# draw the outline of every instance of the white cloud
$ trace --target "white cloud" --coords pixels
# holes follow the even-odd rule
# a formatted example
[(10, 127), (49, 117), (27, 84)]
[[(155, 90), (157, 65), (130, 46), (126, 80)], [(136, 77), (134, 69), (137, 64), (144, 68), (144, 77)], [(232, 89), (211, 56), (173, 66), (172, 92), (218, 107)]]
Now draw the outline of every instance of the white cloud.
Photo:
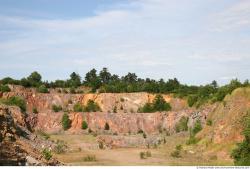
[[(132, 68), (142, 74), (146, 71), (158, 76), (171, 77), (175, 76), (188, 81), (190, 73), (203, 81), (207, 76), (203, 74), (212, 74), (219, 70), (225, 73), (228, 69), (227, 65), (220, 62), (241, 62), (249, 58), (249, 50), (246, 46), (250, 45), (250, 41), (238, 38), (233, 34), (222, 36), (215, 35), (203, 27), (212, 25), (217, 29), (224, 30), (229, 25), (233, 24), (235, 28), (244, 27), (248, 26), (249, 8), (249, 1), (242, 1), (234, 6), (226, 9), (218, 14), (213, 15), (212, 20), (209, 24), (207, 18), (210, 13), (200, 10), (209, 5), (213, 5), (213, 3), (195, 0), (190, 1), (154, 0), (139, 0), (135, 1), (131, 1), (127, 4), (96, 12), (95, 16), (70, 19), (35, 19), (29, 18), (4, 16), (0, 14), (0, 36), (0, 49), (1, 53), (0, 58), (4, 58), (2, 65), (14, 64), (15, 60), (24, 65), (30, 65), (35, 64), (41, 69), (45, 69), (50, 70), (62, 67), (68, 70), (76, 70), (86, 71), (93, 67), (107, 66), (116, 72), (123, 70)], [(208, 68), (217, 64), (216, 70), (208, 72)], [(196, 67), (203, 68), (197, 71)]]
[(222, 32), (221, 31), (233, 30), (238, 29), (242, 29), (246, 28), (250, 29), (250, 1), (248, 0), (240, 0), (236, 2), (236, 3), (222, 11), (217, 13), (213, 15), (211, 19), (213, 20), (212, 23), (211, 30)]

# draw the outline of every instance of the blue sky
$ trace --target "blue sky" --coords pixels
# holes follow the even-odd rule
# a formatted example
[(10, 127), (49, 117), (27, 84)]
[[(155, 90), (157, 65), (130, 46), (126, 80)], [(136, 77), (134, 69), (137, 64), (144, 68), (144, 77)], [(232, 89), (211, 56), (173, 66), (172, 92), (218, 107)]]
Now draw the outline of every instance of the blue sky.
[(250, 71), (250, 0), (244, 0), (187, 0), (96, 0), (0, 0), (0, 78), (8, 76), (19, 78), (25, 77), (35, 70), (40, 72), (45, 80), (66, 79), (72, 71), (78, 72), (82, 76), (92, 68), (100, 69), (107, 66), (111, 72), (122, 76), (128, 72), (134, 72), (142, 78), (147, 77), (158, 79), (162, 78), (166, 79), (176, 77), (183, 83), (192, 84), (202, 84), (209, 83), (214, 79), (223, 84), (234, 78), (242, 80), (249, 79)]

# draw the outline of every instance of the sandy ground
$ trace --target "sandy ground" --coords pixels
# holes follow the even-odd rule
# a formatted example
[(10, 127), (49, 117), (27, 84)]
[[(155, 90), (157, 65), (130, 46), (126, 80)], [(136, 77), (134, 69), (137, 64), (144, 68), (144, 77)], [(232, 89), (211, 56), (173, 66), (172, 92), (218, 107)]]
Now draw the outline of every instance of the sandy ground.
[[(232, 165), (232, 163), (227, 161), (223, 161), (215, 159), (210, 159), (209, 157), (205, 157), (199, 149), (192, 146), (186, 146), (185, 143), (187, 139), (188, 135), (182, 135), (168, 136), (166, 139), (166, 144), (159, 145), (157, 148), (144, 149), (140, 148), (125, 148), (109, 149), (101, 150), (94, 147), (90, 149), (88, 148), (79, 148), (85, 145), (97, 145), (96, 138), (91, 135), (52, 135), (50, 139), (55, 140), (64, 140), (67, 144), (69, 148), (69, 152), (61, 154), (54, 154), (54, 156), (58, 158), (58, 160), (68, 165), (84, 165), (82, 166), (91, 165), (103, 165), (107, 166), (128, 165), (132, 166), (137, 165), (189, 165)], [(175, 149), (175, 146), (180, 144), (183, 146), (183, 150), (181, 152), (181, 158), (175, 158), (170, 155)], [(145, 159), (140, 159), (140, 152), (144, 152), (147, 151), (151, 151), (152, 156)], [(89, 155), (94, 155), (97, 161), (89, 162), (84, 161), (84, 157)]]

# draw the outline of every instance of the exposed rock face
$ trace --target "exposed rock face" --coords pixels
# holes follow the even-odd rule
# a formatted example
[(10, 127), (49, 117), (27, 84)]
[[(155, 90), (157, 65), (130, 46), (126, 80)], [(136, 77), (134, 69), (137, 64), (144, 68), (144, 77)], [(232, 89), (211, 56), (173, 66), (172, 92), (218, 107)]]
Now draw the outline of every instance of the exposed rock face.
[[(124, 134), (136, 134), (139, 130), (143, 130), (146, 134), (156, 134), (164, 130), (171, 133), (175, 132), (175, 126), (182, 116), (190, 117), (193, 112), (192, 110), (182, 110), (184, 111), (173, 112), (175, 111), (167, 112), (145, 113), (107, 113), (99, 112), (83, 113), (79, 113), (73, 112), (68, 114), (71, 120), (71, 127), (67, 132), (77, 133), (81, 132), (82, 122), (83, 120), (87, 122), (88, 126), (91, 130), (101, 134), (104, 130), (105, 124), (108, 123), (111, 133)], [(45, 131), (49, 133), (54, 133), (62, 131), (61, 120), (64, 112), (60, 112), (56, 113), (38, 113), (38, 122), (36, 128), (37, 130), (41, 130)], [(205, 117), (208, 112), (209, 111), (205, 110), (199, 112), (200, 116), (198, 117), (203, 121), (205, 121)], [(191, 126), (194, 124), (190, 123), (189, 125)], [(193, 122), (196, 120), (192, 118)]]
[(0, 105), (0, 165), (26, 165), (27, 159), (26, 160), (27, 154), (38, 162), (37, 165), (55, 165), (59, 162), (54, 159), (47, 161), (42, 157), (40, 152), (42, 147), (41, 146), (47, 147), (51, 146), (51, 143), (47, 143), (43, 140), (39, 138), (28, 130), (25, 119), (25, 115), (21, 112), (19, 108)]
[(134, 136), (120, 136), (104, 135), (100, 135), (102, 136), (98, 136), (99, 147), (101, 144), (105, 150), (105, 148), (122, 148), (141, 147), (143, 148), (152, 147), (159, 144), (161, 142), (163, 142), (163, 139), (160, 137), (156, 135), (151, 135), (146, 138), (142, 138), (144, 137), (142, 136), (139, 137), (138, 135)]
[[(137, 112), (138, 108), (142, 106), (147, 102), (152, 102), (155, 97), (155, 94), (149, 94), (144, 92), (136, 93), (110, 93), (90, 94), (92, 93), (86, 94), (73, 94), (57, 93), (55, 90), (51, 89), (49, 94), (37, 93), (35, 89), (28, 89), (20, 86), (10, 85), (11, 92), (3, 93), (3, 98), (8, 98), (12, 96), (20, 96), (24, 98), (27, 102), (27, 111), (31, 113), (33, 108), (37, 108), (38, 112), (52, 112), (52, 106), (53, 104), (62, 106), (64, 110), (68, 110), (72, 111), (74, 104), (78, 103), (82, 103), (83, 105), (87, 104), (88, 100), (94, 100), (101, 107), (102, 111), (106, 113), (109, 112), (113, 112), (115, 106), (117, 109), (117, 113), (133, 113)], [(174, 98), (169, 95), (163, 95), (166, 101), (170, 103), (173, 111), (177, 111), (185, 109), (188, 107), (186, 101), (178, 98)]]
[(204, 129), (199, 133), (198, 137), (203, 138), (207, 138), (213, 142), (213, 143), (220, 144), (240, 142), (243, 140), (242, 129), (243, 125), (242, 127), (244, 117), (247, 113), (247, 111), (250, 111), (250, 88), (240, 88), (235, 90), (232, 94), (227, 96), (222, 103), (218, 104), (217, 105), (214, 110), (210, 112), (207, 118), (211, 120), (213, 124), (210, 126), (206, 125)]

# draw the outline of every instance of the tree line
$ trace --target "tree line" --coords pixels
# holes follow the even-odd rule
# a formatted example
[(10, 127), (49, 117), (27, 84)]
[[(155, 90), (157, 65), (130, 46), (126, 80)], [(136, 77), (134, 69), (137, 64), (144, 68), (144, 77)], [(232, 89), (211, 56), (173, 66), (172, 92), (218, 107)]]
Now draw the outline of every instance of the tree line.
[(49, 82), (47, 81), (42, 81), (42, 77), (37, 71), (33, 72), (27, 77), (18, 80), (7, 77), (0, 80), (1, 88), (5, 89), (4, 85), (8, 84), (12, 84), (21, 85), (25, 87), (36, 87), (40, 93), (45, 93), (49, 92), (46, 88), (70, 88), (72, 92), (73, 90), (81, 86), (86, 86), (91, 88), (91, 92), (108, 93), (119, 93), (144, 92), (166, 94), (173, 94), (177, 97), (187, 97), (189, 106), (199, 106), (208, 101), (208, 100), (214, 102), (218, 101), (222, 101), (226, 95), (231, 93), (235, 88), (249, 86), (249, 81), (247, 80), (243, 83), (236, 79), (234, 79), (228, 84), (223, 86), (219, 86), (216, 81), (211, 82), (210, 84), (198, 86), (182, 84), (175, 78), (165, 81), (164, 79), (156, 80), (148, 78), (143, 79), (138, 77), (135, 73), (129, 73), (124, 76), (119, 77), (118, 75), (110, 73), (107, 68), (103, 68), (101, 71), (97, 72), (97, 70), (93, 69), (86, 73), (83, 79), (79, 74), (74, 72), (70, 74), (69, 78), (66, 80), (57, 80)]

